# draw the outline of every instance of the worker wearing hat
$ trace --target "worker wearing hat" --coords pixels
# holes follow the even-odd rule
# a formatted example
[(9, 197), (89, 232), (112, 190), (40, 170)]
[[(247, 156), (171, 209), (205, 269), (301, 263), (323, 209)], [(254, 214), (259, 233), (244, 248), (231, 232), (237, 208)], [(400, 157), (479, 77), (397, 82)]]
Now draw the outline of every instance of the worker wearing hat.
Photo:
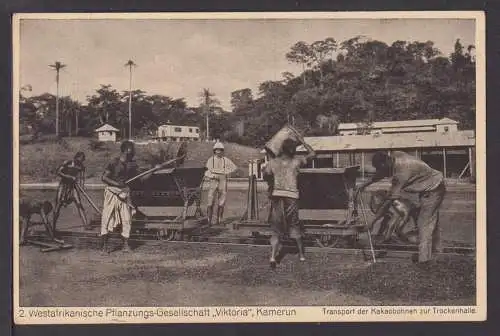
[(207, 171), (206, 172), (206, 177), (210, 180), (208, 195), (207, 218), (208, 216), (209, 225), (213, 224), (212, 223), (214, 200), (215, 193), (218, 192), (218, 204), (216, 216), (216, 224), (219, 224), (223, 216), (224, 209), (227, 191), (227, 177), (237, 169), (236, 165), (228, 158), (224, 156), (224, 145), (220, 142), (216, 142), (213, 148), (214, 155), (209, 158), (206, 164)]

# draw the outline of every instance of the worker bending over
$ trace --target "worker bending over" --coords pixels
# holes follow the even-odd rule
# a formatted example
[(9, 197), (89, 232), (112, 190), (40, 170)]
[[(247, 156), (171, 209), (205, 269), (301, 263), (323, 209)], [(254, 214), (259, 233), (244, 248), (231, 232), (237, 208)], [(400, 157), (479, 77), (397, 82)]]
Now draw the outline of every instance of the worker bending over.
[(392, 177), (392, 185), (389, 191), (386, 203), (396, 199), (400, 199), (402, 192), (413, 194), (417, 194), (420, 205), (420, 210), (418, 216), (417, 223), (419, 234), (419, 254), (413, 256), (412, 260), (417, 263), (424, 265), (428, 264), (433, 258), (433, 252), (440, 250), (439, 210), (446, 192), (444, 177), (442, 173), (430, 167), (424, 162), (404, 152), (399, 151), (395, 151), (390, 155), (385, 152), (379, 152), (375, 153), (372, 159), (372, 165), (376, 168), (376, 172), (372, 179), (364, 183), (358, 188), (358, 192), (370, 185), (386, 177)]
[(216, 216), (216, 225), (219, 225), (223, 217), (224, 209), (227, 193), (227, 180), (229, 175), (237, 169), (236, 165), (228, 158), (224, 156), (224, 145), (217, 141), (213, 147), (214, 155), (209, 158), (206, 164), (207, 171), (205, 175), (209, 180), (208, 203), (207, 210), (207, 214), (209, 225), (212, 225), (213, 210), (215, 193), (218, 192), (218, 204)]

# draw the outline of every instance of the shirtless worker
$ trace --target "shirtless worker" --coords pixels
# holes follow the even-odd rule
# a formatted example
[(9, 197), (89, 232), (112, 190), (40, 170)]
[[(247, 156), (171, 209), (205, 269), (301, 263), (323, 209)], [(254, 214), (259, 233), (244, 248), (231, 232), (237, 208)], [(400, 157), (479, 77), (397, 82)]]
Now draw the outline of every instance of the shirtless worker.
[(209, 179), (210, 185), (209, 183), (207, 214), (209, 226), (212, 222), (215, 192), (218, 192), (218, 204), (216, 216), (216, 225), (219, 225), (222, 219), (227, 195), (227, 177), (237, 169), (236, 165), (228, 158), (224, 154), (224, 145), (217, 141), (213, 147), (214, 155), (207, 160), (206, 165), (207, 170), (205, 176)]
[(88, 223), (78, 187), (84, 188), (85, 178), (85, 165), (84, 167), (85, 155), (83, 152), (77, 152), (72, 160), (65, 161), (57, 170), (57, 174), (61, 179), (58, 188), (56, 196), (54, 214), (53, 212), (52, 230), (55, 235), (56, 231), (56, 226), (60, 213), (61, 207), (66, 206), (74, 202), (77, 208), (80, 217), (86, 230), (93, 230)]
[(283, 141), (281, 153), (277, 156), (272, 155), (269, 161), (263, 170), (264, 179), (270, 184), (270, 195), (271, 205), (270, 224), (273, 232), (270, 241), (272, 249), (271, 250), (270, 265), (273, 270), (276, 266), (276, 258), (281, 247), (281, 241), (286, 236), (296, 240), (297, 245), (299, 252), (299, 261), (305, 261), (304, 248), (302, 239), (303, 233), (303, 229), (299, 220), (299, 213), (298, 202), (299, 198), (298, 181), (299, 169), (315, 156), (315, 152), (303, 139), (299, 139), (302, 143), (308, 152), (306, 158), (300, 158), (295, 156), (296, 150), (296, 142), (290, 139), (286, 139)]
[(419, 233), (419, 250), (418, 254), (412, 256), (412, 261), (422, 265), (427, 265), (433, 259), (433, 252), (440, 249), (439, 214), (439, 210), (446, 192), (444, 177), (442, 173), (430, 167), (424, 162), (404, 152), (398, 151), (394, 151), (390, 156), (385, 152), (379, 152), (375, 153), (372, 159), (372, 164), (376, 169), (376, 173), (371, 179), (364, 183), (358, 188), (357, 192), (361, 191), (368, 186), (386, 177), (392, 177), (392, 185), (389, 191), (386, 203), (396, 199), (400, 199), (402, 192), (413, 194), (417, 194), (420, 205), (420, 209), (417, 220), (417, 225)]
[[(138, 165), (134, 159), (135, 153), (135, 147), (133, 142), (129, 141), (124, 141), (121, 145), (121, 155), (111, 160), (106, 167), (101, 180), (106, 184), (104, 195), (104, 202), (102, 214), (101, 229), (102, 252), (105, 254), (109, 252), (108, 247), (109, 234), (112, 232), (121, 224), (121, 234), (123, 243), (122, 247), (122, 251), (127, 252), (131, 252), (129, 241), (132, 219), (135, 212), (135, 208), (132, 204), (130, 196), (130, 190), (128, 186), (125, 182), (140, 173)], [(141, 178), (143, 181), (152, 175), (146, 175)]]

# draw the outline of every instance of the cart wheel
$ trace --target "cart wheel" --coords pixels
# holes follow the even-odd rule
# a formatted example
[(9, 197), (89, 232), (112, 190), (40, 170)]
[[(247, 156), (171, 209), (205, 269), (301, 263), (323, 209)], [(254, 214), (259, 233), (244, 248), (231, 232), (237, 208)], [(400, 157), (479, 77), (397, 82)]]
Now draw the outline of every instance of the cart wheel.
[(342, 238), (338, 236), (328, 235), (322, 235), (320, 236), (315, 238), (317, 245), (323, 248), (329, 248), (337, 246), (342, 239)]
[(358, 248), (359, 246), (359, 237), (358, 235), (355, 235), (351, 236), (345, 237), (344, 241), (345, 241), (347, 247), (352, 248)]
[(175, 238), (176, 230), (172, 229), (167, 229), (166, 232), (163, 230), (165, 234), (163, 236), (163, 240), (168, 241), (173, 241)]
[(178, 230), (173, 230), (175, 231), (174, 234), (174, 239), (172, 240), (178, 241), (182, 241), (184, 237), (184, 233), (182, 231)]

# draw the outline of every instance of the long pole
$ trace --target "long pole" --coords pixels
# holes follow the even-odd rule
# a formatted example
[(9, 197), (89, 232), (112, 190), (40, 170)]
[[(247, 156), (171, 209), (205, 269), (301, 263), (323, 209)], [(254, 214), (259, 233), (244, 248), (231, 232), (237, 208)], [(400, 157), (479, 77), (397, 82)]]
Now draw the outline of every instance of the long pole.
[(364, 181), (365, 177), (365, 156), (363, 151), (361, 152), (362, 170), (362, 178)]
[(129, 64), (129, 139), (132, 139), (132, 107), (131, 103), (132, 93), (131, 95), (132, 87), (132, 64)]
[(209, 135), (209, 110), (210, 112), (209, 103), (209, 92), (207, 89), (205, 92), (205, 100), (206, 118), (206, 138), (207, 142), (210, 140)]
[(447, 176), (447, 172), (446, 157), (446, 149), (443, 147), (442, 151), (443, 155), (443, 168), (444, 178), (448, 177)]
[(206, 108), (206, 133), (207, 143), (209, 140), (209, 118), (208, 113), (209, 115), (209, 110), (208, 106), (204, 107)]
[(79, 112), (78, 108), (75, 112), (75, 136), (78, 136), (79, 128), (78, 120), (79, 118)]
[(58, 139), (59, 135), (59, 68), (56, 68), (56, 136)]
[(473, 165), (472, 149), (470, 146), (468, 149), (469, 160), (469, 164), (470, 176), (472, 179), (474, 176), (474, 169), (472, 163)]

